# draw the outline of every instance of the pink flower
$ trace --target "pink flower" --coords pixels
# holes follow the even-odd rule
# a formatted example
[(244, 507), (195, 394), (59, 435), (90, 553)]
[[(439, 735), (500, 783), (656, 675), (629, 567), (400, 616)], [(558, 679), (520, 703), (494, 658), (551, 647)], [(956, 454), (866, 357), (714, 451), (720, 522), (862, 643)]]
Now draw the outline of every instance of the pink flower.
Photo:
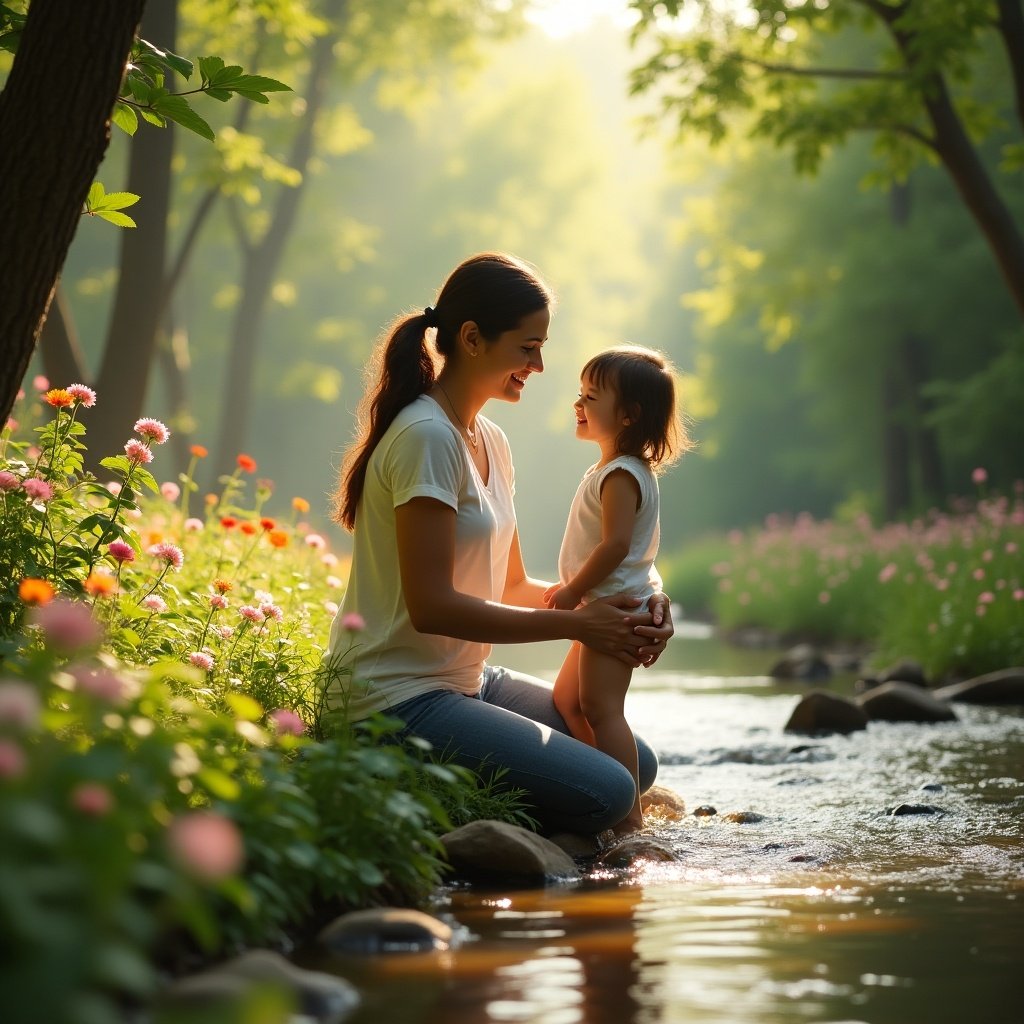
[(325, 580), (326, 585), (331, 588), (341, 588), (343, 585), (342, 581), (339, 577), (332, 575), (328, 575)]
[(341, 622), (342, 628), (352, 632), (360, 632), (366, 629), (366, 623), (364, 618), (357, 612), (347, 612), (342, 617)]
[(261, 604), (260, 609), (261, 613), (268, 619), (272, 619), (277, 622), (281, 622), (283, 618), (283, 610), (278, 606), (269, 601)]
[(38, 692), (33, 686), (14, 680), (0, 684), (0, 723), (6, 723), (24, 730), (33, 729), (38, 722), (41, 708), (41, 703)]
[(43, 375), (38, 375), (33, 378), (32, 386), (36, 391), (46, 391), (50, 388), (50, 383), (47, 377)]
[(115, 481), (110, 481), (104, 485), (107, 491), (116, 497), (122, 492), (122, 484)]
[(977, 600), (979, 604), (988, 604), (994, 602), (996, 596), (990, 591), (985, 591), (979, 595)]
[(884, 584), (891, 580), (898, 570), (898, 568), (895, 563), (890, 562), (879, 571), (878, 581)]
[(126, 697), (128, 688), (126, 682), (117, 673), (106, 667), (91, 668), (84, 666), (80, 666), (71, 670), (71, 674), (75, 681), (77, 689), (98, 699), (113, 704), (119, 703)]
[(325, 552), (321, 558), (321, 563), (329, 568), (335, 566), (338, 562), (338, 558), (333, 552)]
[(85, 782), (78, 785), (71, 792), (70, 801), (73, 808), (83, 814), (93, 817), (102, 817), (108, 814), (113, 806), (113, 799), (109, 790), (104, 786), (97, 783)]
[(828, 591), (823, 591), (819, 593), (818, 598), (819, 603), (826, 604), (830, 602), (831, 596)]
[(264, 620), (264, 614), (260, 609), (250, 605), (244, 605), (239, 608), (239, 614), (245, 619), (254, 623), (262, 623)]
[(96, 392), (92, 389), (85, 385), (76, 383), (68, 386), (66, 390), (76, 401), (80, 405), (85, 408), (91, 408), (96, 404), (97, 398)]
[(20, 746), (12, 741), (0, 738), (0, 779), (14, 779), (24, 774), (26, 766), (26, 758), (24, 752)]
[(153, 545), (148, 549), (148, 553), (152, 556), (166, 563), (176, 571), (182, 568), (184, 557), (182, 550), (174, 544), (167, 542), (162, 542)]
[(984, 579), (985, 573), (983, 569), (979, 567), (972, 571), (972, 576), (976, 581), (980, 581)]
[(49, 483), (39, 478), (31, 477), (23, 481), (22, 488), (29, 497), (35, 501), (45, 502), (51, 500), (53, 496), (53, 489)]
[(196, 651), (189, 654), (189, 660), (190, 664), (207, 672), (211, 671), (214, 666), (214, 660), (211, 655), (203, 651)]
[(223, 609), (227, 608), (229, 603), (227, 597), (221, 594), (215, 594), (210, 597), (209, 602), (211, 608), (218, 609)]
[(305, 536), (305, 544), (310, 547), (317, 550), (322, 550), (326, 547), (326, 543), (324, 539), (321, 535), (314, 533), (310, 533)]
[(13, 417), (8, 417), (6, 424), (6, 429), (13, 433), (18, 429), (19, 425), (19, 421)]
[(328, 600), (324, 602), (323, 606), (328, 613), (333, 616), (337, 614), (339, 607), (336, 602)]
[(988, 478), (986, 469), (982, 467), (978, 467), (973, 470), (971, 477), (973, 483), (980, 486), (986, 482)]
[(227, 818), (215, 812), (201, 811), (179, 816), (173, 820), (168, 830), (168, 843), (172, 854), (182, 867), (201, 880), (209, 882), (219, 881), (236, 873), (244, 862), (244, 848), (242, 838), (236, 826)]
[(134, 431), (152, 443), (158, 444), (162, 444), (166, 442), (170, 435), (169, 429), (161, 422), (155, 419), (149, 418), (140, 418), (134, 425)]
[(234, 634), (234, 628), (228, 625), (221, 625), (217, 631), (223, 639), (228, 639)]
[(14, 490), (18, 488), (20, 484), (19, 479), (12, 473), (8, 471), (0, 471), (0, 490), (5, 492)]
[(202, 520), (194, 517), (190, 517), (184, 521), (183, 527), (186, 533), (196, 533), (201, 532), (204, 528), (204, 524)]
[(271, 712), (268, 717), (278, 733), (300, 736), (305, 732), (305, 725), (301, 718), (293, 711), (284, 708), (280, 708)]
[(147, 464), (153, 460), (153, 454), (147, 445), (136, 439), (130, 439), (124, 446), (124, 451), (131, 462), (139, 464)]
[(48, 644), (56, 650), (68, 653), (96, 644), (100, 638), (100, 628), (87, 604), (62, 598), (58, 598), (46, 604), (34, 607), (31, 612), (30, 621), (41, 629)]
[(160, 491), (162, 496), (169, 502), (176, 502), (180, 495), (180, 487), (175, 483), (171, 481), (166, 481), (160, 485)]
[(1020, 601), (1024, 600), (1024, 589), (1018, 588), (1014, 590), (1012, 595), (1015, 601)]
[(135, 552), (131, 545), (123, 541), (117, 540), (112, 542), (108, 546), (108, 552), (119, 564), (129, 563), (135, 560)]
[(1004, 551), (1008, 554), (1012, 554), (1016, 553), (1018, 549), (1018, 545), (1012, 541), (1008, 541), (1005, 545)]

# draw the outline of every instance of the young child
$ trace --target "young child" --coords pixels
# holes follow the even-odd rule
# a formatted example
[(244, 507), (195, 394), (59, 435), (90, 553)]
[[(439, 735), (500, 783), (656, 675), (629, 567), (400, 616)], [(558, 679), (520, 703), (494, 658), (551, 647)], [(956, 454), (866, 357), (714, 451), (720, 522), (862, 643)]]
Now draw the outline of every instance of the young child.
[[(658, 473), (691, 446), (677, 410), (672, 367), (660, 353), (640, 346), (621, 346), (604, 351), (587, 362), (581, 373), (581, 389), (574, 404), (577, 437), (598, 444), (601, 459), (586, 471), (573, 501), (559, 556), (559, 583), (545, 591), (546, 606), (565, 609), (623, 591), (646, 601), (662, 587), (654, 562), (660, 539)], [(624, 701), (633, 670), (628, 664), (573, 642), (554, 685), (554, 702), (575, 737), (614, 757), (638, 779), (636, 743), (624, 715)], [(633, 808), (614, 831), (622, 835), (644, 826), (638, 791)]]

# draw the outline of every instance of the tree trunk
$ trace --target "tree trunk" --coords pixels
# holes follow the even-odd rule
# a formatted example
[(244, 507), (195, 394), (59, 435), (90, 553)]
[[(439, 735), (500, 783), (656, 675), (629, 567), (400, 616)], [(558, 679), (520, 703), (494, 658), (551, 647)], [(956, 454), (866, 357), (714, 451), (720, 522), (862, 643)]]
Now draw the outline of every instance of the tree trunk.
[[(313, 150), (317, 117), (324, 103), (329, 78), (335, 62), (334, 49), (338, 34), (331, 26), (314, 44), (308, 82), (304, 94), (307, 105), (289, 157), (289, 165), (303, 173), (303, 181), (295, 188), (282, 187), (269, 227), (257, 243), (244, 248), (242, 292), (232, 331), (220, 423), (214, 455), (214, 469), (217, 474), (231, 472), (237, 454), (243, 450), (247, 436), (251, 408), (255, 365), (268, 296), (287, 241), (294, 226)], [(328, 0), (322, 17), (332, 26), (338, 21), (348, 0)]]
[(0, 100), (0, 280), (0, 423), (7, 419), (30, 360), (59, 273), (78, 224), (89, 188), (109, 143), (109, 119), (146, 0), (35, 0), (30, 7), (17, 53)]
[[(122, 230), (118, 281), (102, 357), (95, 384), (101, 400), (89, 425), (89, 461), (95, 466), (100, 459), (118, 451), (131, 431), (132, 424), (142, 415), (161, 322), (161, 299), (164, 284), (168, 218), (171, 192), (171, 166), (175, 128), (170, 124), (163, 128), (142, 125), (131, 143), (126, 190), (142, 196), (138, 205), (137, 228)], [(140, 32), (160, 47), (175, 50), (178, 3), (165, 0), (148, 8)]]
[(54, 295), (40, 333), (39, 344), (44, 373), (54, 385), (62, 387), (73, 382), (89, 383), (89, 376), (65, 290), (58, 281), (54, 291)]

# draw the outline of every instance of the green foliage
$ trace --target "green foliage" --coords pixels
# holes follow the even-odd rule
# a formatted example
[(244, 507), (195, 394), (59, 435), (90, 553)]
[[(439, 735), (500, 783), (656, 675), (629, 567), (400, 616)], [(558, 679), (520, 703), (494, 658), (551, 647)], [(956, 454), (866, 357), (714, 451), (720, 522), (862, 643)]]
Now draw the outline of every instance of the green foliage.
[(119, 192), (107, 193), (101, 182), (94, 182), (90, 188), (86, 201), (84, 212), (88, 215), (95, 216), (121, 227), (137, 227), (135, 222), (130, 216), (119, 212), (139, 201), (139, 196), (129, 192)]
[[(296, 515), (309, 504), (298, 498), (279, 520), (265, 514), (273, 486), (260, 480), (248, 498), (253, 461), (245, 455), (204, 502), (204, 518), (189, 515), (200, 448), (178, 483), (158, 481), (145, 466), (156, 462), (168, 432), (157, 420), (139, 420), (123, 454), (101, 460), (115, 480), (105, 485), (82, 470), (84, 427), (80, 419), (96, 401), (89, 389), (74, 385), (44, 395), (50, 418), (37, 426), (39, 398), (23, 398), (15, 411), (35, 441), (14, 439), (11, 424), (0, 434), (0, 658), (0, 941), (5, 1021), (60, 1020), (118, 1024), (125, 1000), (145, 1004), (157, 987), (161, 959), (196, 950), (211, 956), (242, 944), (274, 942), (323, 913), (378, 901), (418, 902), (437, 884), (444, 864), (439, 834), (475, 810), (529, 824), (517, 792), (501, 792), (464, 770), (433, 762), (423, 742), (401, 742), (396, 721), (380, 718), (353, 726), (336, 714), (328, 719), (322, 642), (337, 606), (339, 559)], [(350, 673), (345, 652), (333, 671)]]

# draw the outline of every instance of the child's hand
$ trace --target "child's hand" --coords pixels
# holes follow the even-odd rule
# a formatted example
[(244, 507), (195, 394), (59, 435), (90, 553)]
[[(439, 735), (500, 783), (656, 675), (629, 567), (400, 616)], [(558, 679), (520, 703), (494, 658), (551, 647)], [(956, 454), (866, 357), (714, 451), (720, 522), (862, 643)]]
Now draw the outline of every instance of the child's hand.
[(547, 607), (562, 610), (573, 610), (580, 604), (580, 596), (573, 589), (567, 586), (553, 586), (546, 591), (544, 596)]

